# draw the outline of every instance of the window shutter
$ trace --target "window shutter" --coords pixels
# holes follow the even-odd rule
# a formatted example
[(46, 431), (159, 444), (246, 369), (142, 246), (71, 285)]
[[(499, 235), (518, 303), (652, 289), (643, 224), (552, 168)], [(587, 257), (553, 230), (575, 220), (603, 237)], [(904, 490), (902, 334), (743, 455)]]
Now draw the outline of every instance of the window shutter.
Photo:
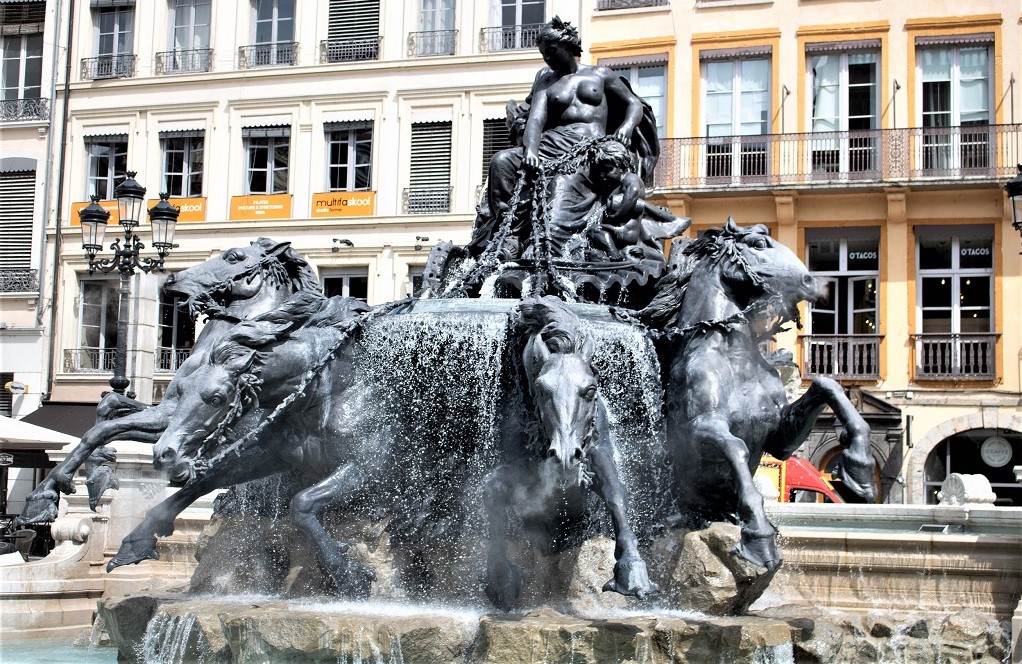
[(411, 128), (411, 168), (407, 206), (407, 210), (412, 213), (448, 212), (450, 204), (450, 178), (452, 122), (412, 123)]
[(512, 147), (510, 143), (510, 135), (507, 126), (507, 121), (503, 118), (497, 119), (484, 119), (483, 124), (482, 182), (486, 181), (491, 159), (496, 152)]
[(329, 9), (328, 28), (328, 41), (337, 41), (375, 38), (379, 36), (379, 0), (331, 0)]
[(281, 138), (290, 137), (291, 128), (287, 126), (269, 126), (265, 127), (242, 127), (242, 138)]
[(28, 269), (31, 264), (33, 216), (35, 191), (35, 172), (0, 173), (0, 199), (3, 203), (0, 207), (0, 245), (3, 249), (0, 253), (0, 269)]

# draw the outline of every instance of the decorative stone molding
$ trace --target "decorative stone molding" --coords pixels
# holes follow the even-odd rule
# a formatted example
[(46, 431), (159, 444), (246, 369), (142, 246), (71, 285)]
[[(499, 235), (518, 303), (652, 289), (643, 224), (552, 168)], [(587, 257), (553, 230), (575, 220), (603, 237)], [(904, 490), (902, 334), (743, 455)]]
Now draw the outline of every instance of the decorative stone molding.
[(51, 527), (51, 534), (58, 546), (64, 542), (72, 542), (78, 544), (86, 543), (92, 531), (91, 519), (75, 515), (70, 516), (65, 516), (54, 521)]
[(996, 495), (992, 490), (989, 480), (982, 474), (967, 474), (951, 473), (945, 480), (937, 496), (941, 505), (993, 505), (996, 499)]

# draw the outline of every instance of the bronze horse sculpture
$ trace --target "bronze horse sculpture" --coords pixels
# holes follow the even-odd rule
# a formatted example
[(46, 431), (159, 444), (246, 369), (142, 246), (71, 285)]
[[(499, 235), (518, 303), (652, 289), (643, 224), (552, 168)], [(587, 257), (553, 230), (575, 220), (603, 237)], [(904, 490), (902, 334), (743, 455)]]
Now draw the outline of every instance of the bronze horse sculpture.
[(762, 354), (759, 344), (770, 338), (785, 321), (798, 320), (798, 303), (817, 298), (819, 285), (793, 253), (770, 236), (765, 226), (740, 227), (730, 218), (723, 228), (708, 230), (701, 238), (678, 244), (672, 253), (672, 277), (662, 282), (660, 293), (641, 315), (650, 325), (667, 324), (664, 333), (667, 349), (664, 353), (667, 451), (674, 461), (676, 501), (689, 524), (736, 519), (741, 524), (741, 541), (736, 551), (748, 560), (773, 571), (782, 562), (775, 543), (776, 530), (769, 521), (752, 477), (764, 452), (784, 460), (795, 452), (806, 438), (823, 407), (830, 407), (844, 426), (840, 439), (844, 447), (836, 477), (867, 502), (875, 497), (874, 462), (869, 450), (869, 427), (850, 402), (837, 382), (818, 376), (800, 399), (788, 404), (779, 375)]
[[(248, 246), (230, 249), (219, 256), (169, 277), (163, 289), (170, 294), (180, 296), (193, 318), (205, 313), (210, 318), (195, 343), (190, 355), (181, 365), (171, 385), (187, 376), (204, 362), (213, 343), (241, 321), (274, 309), (296, 291), (321, 290), (316, 275), (306, 261), (291, 248), (289, 242), (278, 243), (266, 238), (260, 238)], [(178, 407), (172, 387), (163, 401), (152, 407), (113, 393), (107, 395), (97, 409), (97, 423), (82, 438), (80, 444), (28, 495), (26, 508), (18, 519), (19, 523), (41, 523), (56, 519), (58, 493), (75, 493), (73, 476), (92, 454), (109, 442), (126, 439), (154, 444), (166, 427), (170, 415)], [(107, 458), (96, 461), (108, 460), (112, 452), (103, 452)], [(94, 504), (99, 496), (89, 496)]]

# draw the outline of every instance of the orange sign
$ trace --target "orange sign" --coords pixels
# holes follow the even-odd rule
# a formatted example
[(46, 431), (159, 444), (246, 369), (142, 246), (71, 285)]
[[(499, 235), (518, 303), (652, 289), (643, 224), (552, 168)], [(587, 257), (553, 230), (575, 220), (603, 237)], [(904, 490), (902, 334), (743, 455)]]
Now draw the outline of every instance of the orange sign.
[(311, 217), (337, 217), (360, 216), (373, 216), (375, 208), (375, 191), (358, 191), (354, 192), (330, 192), (313, 194), (311, 212)]
[[(179, 222), (200, 222), (206, 220), (206, 198), (169, 198), (168, 202), (181, 210), (178, 219)], [(159, 202), (159, 199), (150, 199), (147, 203), (147, 207), (150, 209)]]
[[(116, 200), (110, 200), (106, 201), (98, 201), (98, 205), (111, 214), (107, 224), (116, 225), (119, 221), (119, 214), (118, 205)], [(80, 226), (80, 221), (79, 212), (91, 203), (87, 202), (72, 202), (69, 223), (72, 226)]]
[(267, 194), (263, 195), (233, 196), (231, 204), (230, 219), (237, 220), (285, 219), (291, 217), (292, 198), (291, 194), (279, 194), (273, 195)]

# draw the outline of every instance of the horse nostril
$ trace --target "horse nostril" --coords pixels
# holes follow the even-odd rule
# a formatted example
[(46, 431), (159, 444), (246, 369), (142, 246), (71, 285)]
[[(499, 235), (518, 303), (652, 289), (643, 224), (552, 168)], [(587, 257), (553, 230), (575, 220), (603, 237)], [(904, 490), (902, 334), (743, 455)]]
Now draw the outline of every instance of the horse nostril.
[(554, 458), (558, 457), (556, 449), (552, 448), (551, 447), (548, 451), (547, 457), (550, 458)]
[(583, 452), (581, 448), (575, 448), (573, 456), (575, 460), (579, 461), (581, 460), (583, 456)]
[(174, 451), (168, 448), (162, 451), (159, 456), (160, 461), (164, 462), (168, 462), (174, 458)]

